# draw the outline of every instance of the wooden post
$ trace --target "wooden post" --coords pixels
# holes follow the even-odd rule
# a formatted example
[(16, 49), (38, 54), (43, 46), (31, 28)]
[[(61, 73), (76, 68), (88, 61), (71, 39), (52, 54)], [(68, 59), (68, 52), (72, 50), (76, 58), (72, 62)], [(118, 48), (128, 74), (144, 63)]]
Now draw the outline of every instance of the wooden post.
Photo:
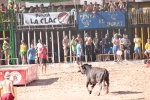
[[(144, 35), (143, 27), (141, 27), (141, 33), (142, 45), (142, 54), (144, 51), (144, 46), (145, 42)], [(143, 57), (144, 59), (144, 54)]]

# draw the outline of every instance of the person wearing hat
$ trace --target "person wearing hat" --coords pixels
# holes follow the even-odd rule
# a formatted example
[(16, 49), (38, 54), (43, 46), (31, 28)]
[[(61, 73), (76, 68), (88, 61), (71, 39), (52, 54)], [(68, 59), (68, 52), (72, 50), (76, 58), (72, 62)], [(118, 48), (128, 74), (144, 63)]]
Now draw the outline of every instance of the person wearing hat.
[(3, 45), (2, 49), (3, 48), (5, 56), (5, 59), (7, 59), (5, 62), (5, 64), (10, 65), (10, 58), (11, 52), (11, 48), (8, 42), (6, 41), (4, 41)]
[(1, 86), (2, 89), (3, 87), (4, 95), (2, 96), (2, 100), (14, 100), (15, 95), (14, 92), (13, 81), (10, 80), (10, 73), (9, 72), (5, 72), (4, 79), (0, 84)]

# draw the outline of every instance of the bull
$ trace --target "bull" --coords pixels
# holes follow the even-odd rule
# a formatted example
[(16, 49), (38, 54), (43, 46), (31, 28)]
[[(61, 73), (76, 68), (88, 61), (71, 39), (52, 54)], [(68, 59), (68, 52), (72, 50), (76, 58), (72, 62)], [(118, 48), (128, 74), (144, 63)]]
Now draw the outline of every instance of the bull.
[[(99, 96), (102, 89), (102, 82), (104, 82), (104, 84), (106, 87), (106, 94), (110, 93), (109, 92), (109, 71), (108, 73), (107, 69), (103, 68), (93, 67), (92, 69), (92, 65), (84, 64), (83, 64), (81, 68), (82, 68), (82, 69), (81, 73), (84, 74), (86, 74), (87, 78), (86, 87), (90, 95), (92, 92), (92, 90), (97, 83), (98, 83), (100, 87), (100, 92), (99, 90), (98, 96)], [(91, 88), (91, 90), (88, 89), (88, 86), (89, 84), (92, 85)], [(105, 85), (106, 82), (107, 85)]]

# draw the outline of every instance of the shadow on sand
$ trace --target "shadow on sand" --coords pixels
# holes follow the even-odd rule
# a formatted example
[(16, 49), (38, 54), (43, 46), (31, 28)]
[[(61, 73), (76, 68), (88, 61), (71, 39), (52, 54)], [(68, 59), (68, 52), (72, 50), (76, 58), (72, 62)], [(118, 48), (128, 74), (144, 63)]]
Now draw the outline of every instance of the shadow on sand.
[(114, 91), (116, 92), (112, 92), (110, 93), (117, 94), (135, 94), (144, 93), (142, 92), (130, 91)]
[(31, 83), (26, 86), (41, 86), (50, 85), (57, 81), (59, 78), (50, 78), (46, 79), (41, 79), (34, 81)]

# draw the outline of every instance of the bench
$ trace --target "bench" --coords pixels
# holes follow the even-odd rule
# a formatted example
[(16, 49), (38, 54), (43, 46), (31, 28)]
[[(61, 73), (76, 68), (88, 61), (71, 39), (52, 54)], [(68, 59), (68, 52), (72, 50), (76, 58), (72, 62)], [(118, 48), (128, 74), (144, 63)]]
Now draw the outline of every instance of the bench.
[(99, 54), (98, 57), (98, 61), (102, 61), (102, 58), (101, 60), (102, 56), (114, 56), (116, 54)]

